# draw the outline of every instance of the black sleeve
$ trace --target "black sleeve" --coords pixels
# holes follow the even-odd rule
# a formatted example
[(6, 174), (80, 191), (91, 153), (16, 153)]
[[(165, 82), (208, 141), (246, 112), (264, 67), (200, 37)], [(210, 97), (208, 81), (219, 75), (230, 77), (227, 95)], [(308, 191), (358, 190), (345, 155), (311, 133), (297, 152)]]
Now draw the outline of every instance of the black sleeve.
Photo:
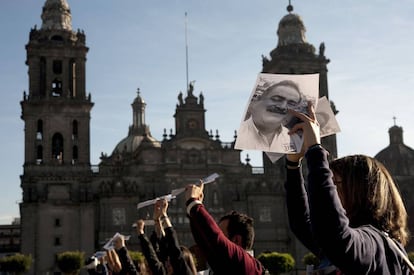
[(157, 275), (162, 274), (162, 275), (166, 274), (166, 271), (162, 261), (160, 261), (155, 250), (154, 249), (152, 244), (146, 235), (142, 234), (140, 236), (139, 234), (140, 245), (141, 243), (142, 252), (144, 255), (148, 263), (150, 269), (153, 275)]
[(188, 265), (184, 258), (183, 253), (180, 247), (180, 246), (176, 232), (173, 228), (174, 227), (169, 227), (165, 229), (165, 235), (166, 233), (165, 240), (166, 238), (167, 248), (168, 254), (170, 258), (170, 262), (173, 268), (174, 272), (174, 274), (193, 275), (192, 270)]
[(150, 237), (150, 240), (153, 247), (156, 253), (159, 260), (164, 263), (166, 262), (168, 258), (166, 245), (165, 238), (165, 237), (158, 238), (158, 237), (155, 231), (153, 231)]
[(130, 256), (126, 247), (122, 247), (121, 249), (117, 250), (117, 253), (122, 266), (121, 274), (138, 274), (138, 273), (134, 264)]
[(318, 256), (320, 255), (319, 249), (313, 238), (312, 229), (310, 218), (308, 198), (301, 168), (296, 169), (287, 169), (287, 180), (285, 184), (288, 215), (289, 224), (292, 231), (302, 244), (313, 253)]

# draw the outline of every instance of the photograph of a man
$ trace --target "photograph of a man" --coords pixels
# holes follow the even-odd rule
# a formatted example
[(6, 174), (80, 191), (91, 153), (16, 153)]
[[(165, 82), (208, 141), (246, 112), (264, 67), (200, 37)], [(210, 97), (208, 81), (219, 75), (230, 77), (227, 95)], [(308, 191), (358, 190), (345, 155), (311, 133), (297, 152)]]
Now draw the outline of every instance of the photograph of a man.
[(308, 101), (315, 102), (318, 97), (319, 89), (319, 74), (299, 75), (261, 74), (258, 76), (255, 87), (250, 97), (248, 106), (238, 132), (235, 147), (236, 149), (255, 150), (259, 150), (267, 152), (292, 153), (299, 152), (302, 145), (302, 139), (298, 134), (290, 135), (288, 133), (289, 129), (296, 123), (295, 119), (286, 111), (292, 109), (302, 112), (306, 112)]
[[(324, 137), (338, 133), (341, 131), (338, 123), (329, 101), (324, 95), (323, 97), (319, 98), (317, 106), (315, 113), (317, 120), (320, 126), (320, 137)], [(273, 163), (285, 155), (282, 153), (266, 152), (266, 154)]]

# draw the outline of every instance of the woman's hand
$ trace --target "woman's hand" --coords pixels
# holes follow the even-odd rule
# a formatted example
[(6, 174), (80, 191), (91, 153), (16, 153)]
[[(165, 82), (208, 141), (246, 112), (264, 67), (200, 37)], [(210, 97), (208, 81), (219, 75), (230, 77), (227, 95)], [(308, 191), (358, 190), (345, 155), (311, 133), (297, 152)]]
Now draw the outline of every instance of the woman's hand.
[(204, 197), (203, 191), (204, 187), (204, 183), (200, 180), (200, 184), (199, 185), (191, 184), (187, 185), (185, 191), (185, 197), (186, 201), (187, 201), (192, 198), (193, 198), (202, 202)]
[(136, 222), (137, 226), (137, 230), (136, 228), (138, 234), (141, 235), (145, 234), (144, 233), (144, 231), (145, 221), (141, 219), (140, 219)]
[(293, 154), (288, 160), (295, 161), (300, 156), (294, 156), (297, 155), (304, 154), (311, 145), (320, 144), (320, 127), (318, 121), (317, 122), (313, 104), (309, 100), (308, 105), (308, 111), (309, 115), (303, 114), (291, 109), (288, 110), (288, 112), (301, 120), (302, 122), (295, 124), (289, 132), (289, 134), (293, 134), (302, 129), (302, 136), (304, 141), (302, 148), (301, 153), (297, 154)]

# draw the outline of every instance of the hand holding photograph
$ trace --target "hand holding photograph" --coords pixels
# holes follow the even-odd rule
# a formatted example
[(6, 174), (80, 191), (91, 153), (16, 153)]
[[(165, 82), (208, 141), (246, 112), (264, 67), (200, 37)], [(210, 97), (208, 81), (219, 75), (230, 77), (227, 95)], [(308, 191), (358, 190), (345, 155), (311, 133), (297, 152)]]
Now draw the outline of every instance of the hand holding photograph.
[[(315, 113), (317, 120), (320, 125), (320, 133), (321, 137), (324, 137), (338, 133), (341, 131), (333, 110), (332, 109), (329, 100), (324, 96), (320, 98), (319, 97), (317, 107)], [(272, 163), (276, 162), (279, 159), (285, 154), (282, 153), (278, 153), (266, 152), (267, 157), (268, 156)]]

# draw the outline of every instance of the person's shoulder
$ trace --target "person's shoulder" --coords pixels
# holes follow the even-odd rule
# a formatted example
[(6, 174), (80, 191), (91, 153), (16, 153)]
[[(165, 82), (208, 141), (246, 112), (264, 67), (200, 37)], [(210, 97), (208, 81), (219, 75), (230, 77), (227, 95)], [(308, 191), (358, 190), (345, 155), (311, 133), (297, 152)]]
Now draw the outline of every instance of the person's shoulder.
[(387, 233), (384, 232), (377, 228), (372, 225), (367, 224), (369, 225), (364, 225), (353, 229), (354, 234), (358, 234), (360, 239), (365, 241), (366, 242), (370, 241), (369, 242), (373, 244), (376, 244), (376, 246), (389, 246), (385, 244), (388, 242), (387, 237)]

